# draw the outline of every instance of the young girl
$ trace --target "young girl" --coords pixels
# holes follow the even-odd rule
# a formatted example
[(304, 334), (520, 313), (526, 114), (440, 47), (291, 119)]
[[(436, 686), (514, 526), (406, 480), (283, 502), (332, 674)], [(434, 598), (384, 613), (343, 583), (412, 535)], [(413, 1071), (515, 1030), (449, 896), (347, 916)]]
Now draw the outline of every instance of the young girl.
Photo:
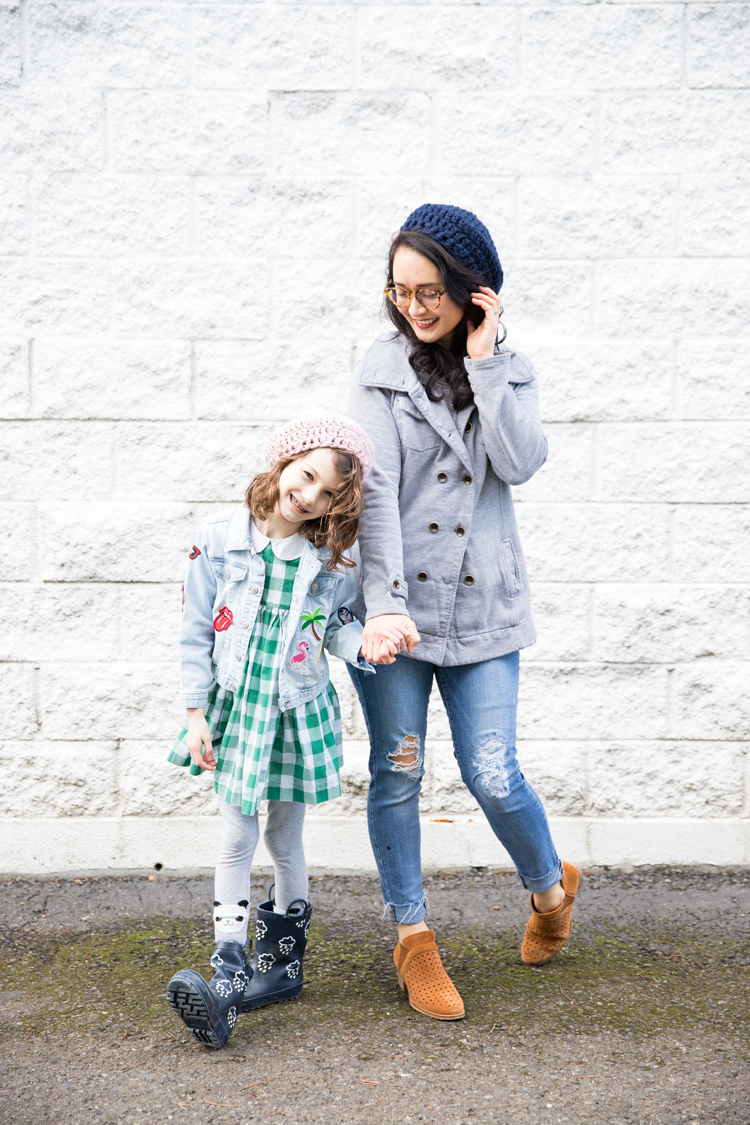
[[(374, 450), (364, 430), (346, 418), (326, 417), (289, 425), (271, 437), (264, 454), (270, 471), (256, 475), (246, 491), (245, 506), (207, 521), (190, 553), (185, 585), (181, 642), (181, 697), (189, 719), (168, 759), (178, 765), (190, 765), (191, 773), (212, 770), (222, 818), (213, 915), (216, 947), (210, 961), (215, 973), (209, 984), (194, 970), (179, 971), (168, 984), (168, 1001), (198, 1041), (218, 1049), (227, 1043), (239, 1013), (300, 995), (302, 987), (302, 965), (311, 915), (302, 834), (305, 806), (340, 796), (341, 726), (337, 695), (330, 682), (324, 649), (364, 671), (374, 672), (360, 651), (362, 628), (348, 607), (356, 593), (352, 561), (344, 552), (355, 542), (362, 505), (362, 482), (372, 467)], [(258, 907), (255, 957), (250, 965), (246, 952), (252, 860), (259, 836), (258, 806), (268, 800), (268, 817), (264, 840), (274, 862), (276, 896)], [(400, 648), (395, 638), (388, 655)]]

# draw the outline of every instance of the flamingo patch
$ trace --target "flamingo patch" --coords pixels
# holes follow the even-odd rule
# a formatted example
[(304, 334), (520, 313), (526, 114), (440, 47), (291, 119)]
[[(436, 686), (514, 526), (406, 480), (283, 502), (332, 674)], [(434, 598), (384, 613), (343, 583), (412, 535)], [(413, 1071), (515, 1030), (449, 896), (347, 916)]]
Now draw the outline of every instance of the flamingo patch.
[(302, 666), (306, 660), (310, 644), (306, 641), (302, 641), (297, 645), (298, 650), (291, 658), (290, 665), (297, 668), (303, 674), (307, 674), (307, 668)]

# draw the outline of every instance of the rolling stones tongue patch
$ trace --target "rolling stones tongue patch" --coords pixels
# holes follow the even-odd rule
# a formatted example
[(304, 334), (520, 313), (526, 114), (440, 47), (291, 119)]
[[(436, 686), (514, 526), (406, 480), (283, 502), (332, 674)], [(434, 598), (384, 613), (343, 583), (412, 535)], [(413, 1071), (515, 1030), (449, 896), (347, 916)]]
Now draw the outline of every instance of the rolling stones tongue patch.
[(228, 607), (224, 606), (218, 612), (213, 622), (215, 630), (218, 632), (227, 630), (233, 623), (233, 616), (232, 612)]
[(194, 545), (189, 553), (189, 557), (191, 560), (197, 558), (201, 553), (198, 547)]
[(344, 606), (338, 609), (338, 616), (341, 623), (345, 625), (352, 623), (354, 619), (353, 615), (348, 607)]

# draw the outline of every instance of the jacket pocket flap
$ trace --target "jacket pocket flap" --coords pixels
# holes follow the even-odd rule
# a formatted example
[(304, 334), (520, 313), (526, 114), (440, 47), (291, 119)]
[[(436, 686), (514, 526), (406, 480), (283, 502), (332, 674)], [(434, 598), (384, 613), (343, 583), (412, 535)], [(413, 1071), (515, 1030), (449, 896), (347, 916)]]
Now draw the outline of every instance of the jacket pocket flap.
[(211, 560), (211, 564), (214, 574), (218, 580), (233, 582), (243, 581), (247, 575), (247, 567), (236, 566), (228, 563), (223, 560)]

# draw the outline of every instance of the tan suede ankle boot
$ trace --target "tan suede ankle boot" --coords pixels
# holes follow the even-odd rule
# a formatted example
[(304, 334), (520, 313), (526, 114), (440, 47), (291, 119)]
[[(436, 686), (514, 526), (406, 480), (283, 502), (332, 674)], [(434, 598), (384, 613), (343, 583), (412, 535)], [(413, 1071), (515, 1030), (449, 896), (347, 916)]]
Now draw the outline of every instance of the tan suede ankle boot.
[(407, 991), (410, 1005), (419, 1012), (437, 1019), (448, 1020), (461, 1019), (465, 1014), (463, 1001), (444, 968), (437, 947), (433, 930), (412, 933), (396, 946), (393, 954), (401, 989)]
[(582, 878), (581, 871), (572, 864), (563, 860), (563, 870), (562, 885), (565, 895), (563, 902), (553, 911), (543, 914), (536, 910), (532, 893), (531, 900), (532, 915), (527, 924), (521, 950), (521, 959), (525, 964), (539, 966), (547, 963), (561, 950), (571, 934), (571, 913)]

